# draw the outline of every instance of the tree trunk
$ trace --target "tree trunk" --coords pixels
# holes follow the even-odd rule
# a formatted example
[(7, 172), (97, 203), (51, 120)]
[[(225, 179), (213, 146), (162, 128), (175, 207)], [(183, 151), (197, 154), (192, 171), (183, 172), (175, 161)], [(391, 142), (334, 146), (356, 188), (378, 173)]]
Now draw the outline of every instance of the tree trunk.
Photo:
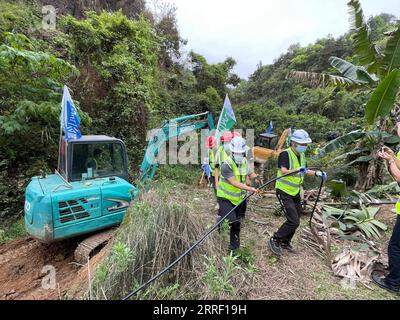
[(376, 183), (382, 183), (383, 171), (384, 167), (381, 160), (378, 159), (376, 154), (377, 150), (372, 151), (373, 158), (374, 159), (367, 163), (363, 163), (358, 166), (359, 172), (357, 181), (355, 187), (356, 190), (360, 192), (364, 192), (372, 188)]

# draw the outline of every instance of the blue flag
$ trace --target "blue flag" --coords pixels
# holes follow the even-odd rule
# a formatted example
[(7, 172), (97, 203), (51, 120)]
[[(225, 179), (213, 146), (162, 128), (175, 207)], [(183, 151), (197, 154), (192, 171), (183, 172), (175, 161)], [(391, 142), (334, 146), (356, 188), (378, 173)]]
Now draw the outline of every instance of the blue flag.
[(80, 120), (79, 115), (68, 90), (68, 86), (64, 86), (64, 90), (62, 99), (61, 108), (61, 114), (60, 116), (61, 126), (64, 132), (66, 141), (75, 139), (79, 139), (81, 137), (81, 133), (79, 128), (80, 124)]
[(272, 120), (271, 120), (268, 127), (267, 126), (266, 133), (272, 134), (273, 130), (273, 125)]

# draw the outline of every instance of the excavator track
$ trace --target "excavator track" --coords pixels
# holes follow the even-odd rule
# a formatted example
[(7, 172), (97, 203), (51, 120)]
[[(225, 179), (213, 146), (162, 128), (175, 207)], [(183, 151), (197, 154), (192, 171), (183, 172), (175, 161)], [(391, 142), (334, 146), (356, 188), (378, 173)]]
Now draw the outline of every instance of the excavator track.
[(116, 229), (111, 229), (96, 234), (89, 237), (85, 239), (79, 244), (74, 253), (74, 257), (76, 262), (82, 265), (86, 264), (90, 258), (90, 256), (96, 248), (107, 243), (111, 239), (115, 233)]

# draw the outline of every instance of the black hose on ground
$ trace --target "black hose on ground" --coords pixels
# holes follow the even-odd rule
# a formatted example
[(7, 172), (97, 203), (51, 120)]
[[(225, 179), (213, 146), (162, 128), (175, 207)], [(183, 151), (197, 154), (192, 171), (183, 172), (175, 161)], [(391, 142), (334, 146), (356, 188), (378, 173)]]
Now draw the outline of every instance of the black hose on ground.
[(322, 189), (324, 182), (324, 180), (321, 176), (321, 181), (319, 189), (316, 200), (314, 204), (313, 209), (310, 216), (309, 221), (309, 225), (311, 229), (311, 227), (312, 221), (317, 204), (319, 201), (320, 196), (322, 191)]
[[(256, 193), (250, 193), (237, 205), (233, 208), (215, 224), (198, 240), (176, 259), (161, 271), (143, 284), (138, 288), (133, 291), (123, 298), (122, 300), (128, 300), (139, 292), (159, 278), (167, 272), (185, 257), (192, 251), (202, 242), (214, 231), (218, 228), (221, 223), (238, 207), (245, 201)], [(300, 173), (300, 170), (296, 170), (296, 171), (277, 177), (268, 181), (259, 187), (258, 190), (260, 190), (266, 187), (270, 184), (282, 178)], [(323, 180), (321, 177), (321, 183), (317, 198), (310, 219), (310, 224), (317, 204), (318, 203), (323, 184)], [(308, 168), (311, 169), (316, 169), (314, 168)]]

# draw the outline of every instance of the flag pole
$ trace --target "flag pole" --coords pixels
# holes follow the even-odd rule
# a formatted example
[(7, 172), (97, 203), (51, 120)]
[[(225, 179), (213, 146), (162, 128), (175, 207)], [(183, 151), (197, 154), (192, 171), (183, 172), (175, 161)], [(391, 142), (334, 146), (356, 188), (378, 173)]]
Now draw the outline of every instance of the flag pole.
[(61, 150), (62, 134), (62, 127), (60, 124), (60, 136), (59, 141), (58, 156), (58, 162), (57, 171), (60, 172), (60, 162)]

